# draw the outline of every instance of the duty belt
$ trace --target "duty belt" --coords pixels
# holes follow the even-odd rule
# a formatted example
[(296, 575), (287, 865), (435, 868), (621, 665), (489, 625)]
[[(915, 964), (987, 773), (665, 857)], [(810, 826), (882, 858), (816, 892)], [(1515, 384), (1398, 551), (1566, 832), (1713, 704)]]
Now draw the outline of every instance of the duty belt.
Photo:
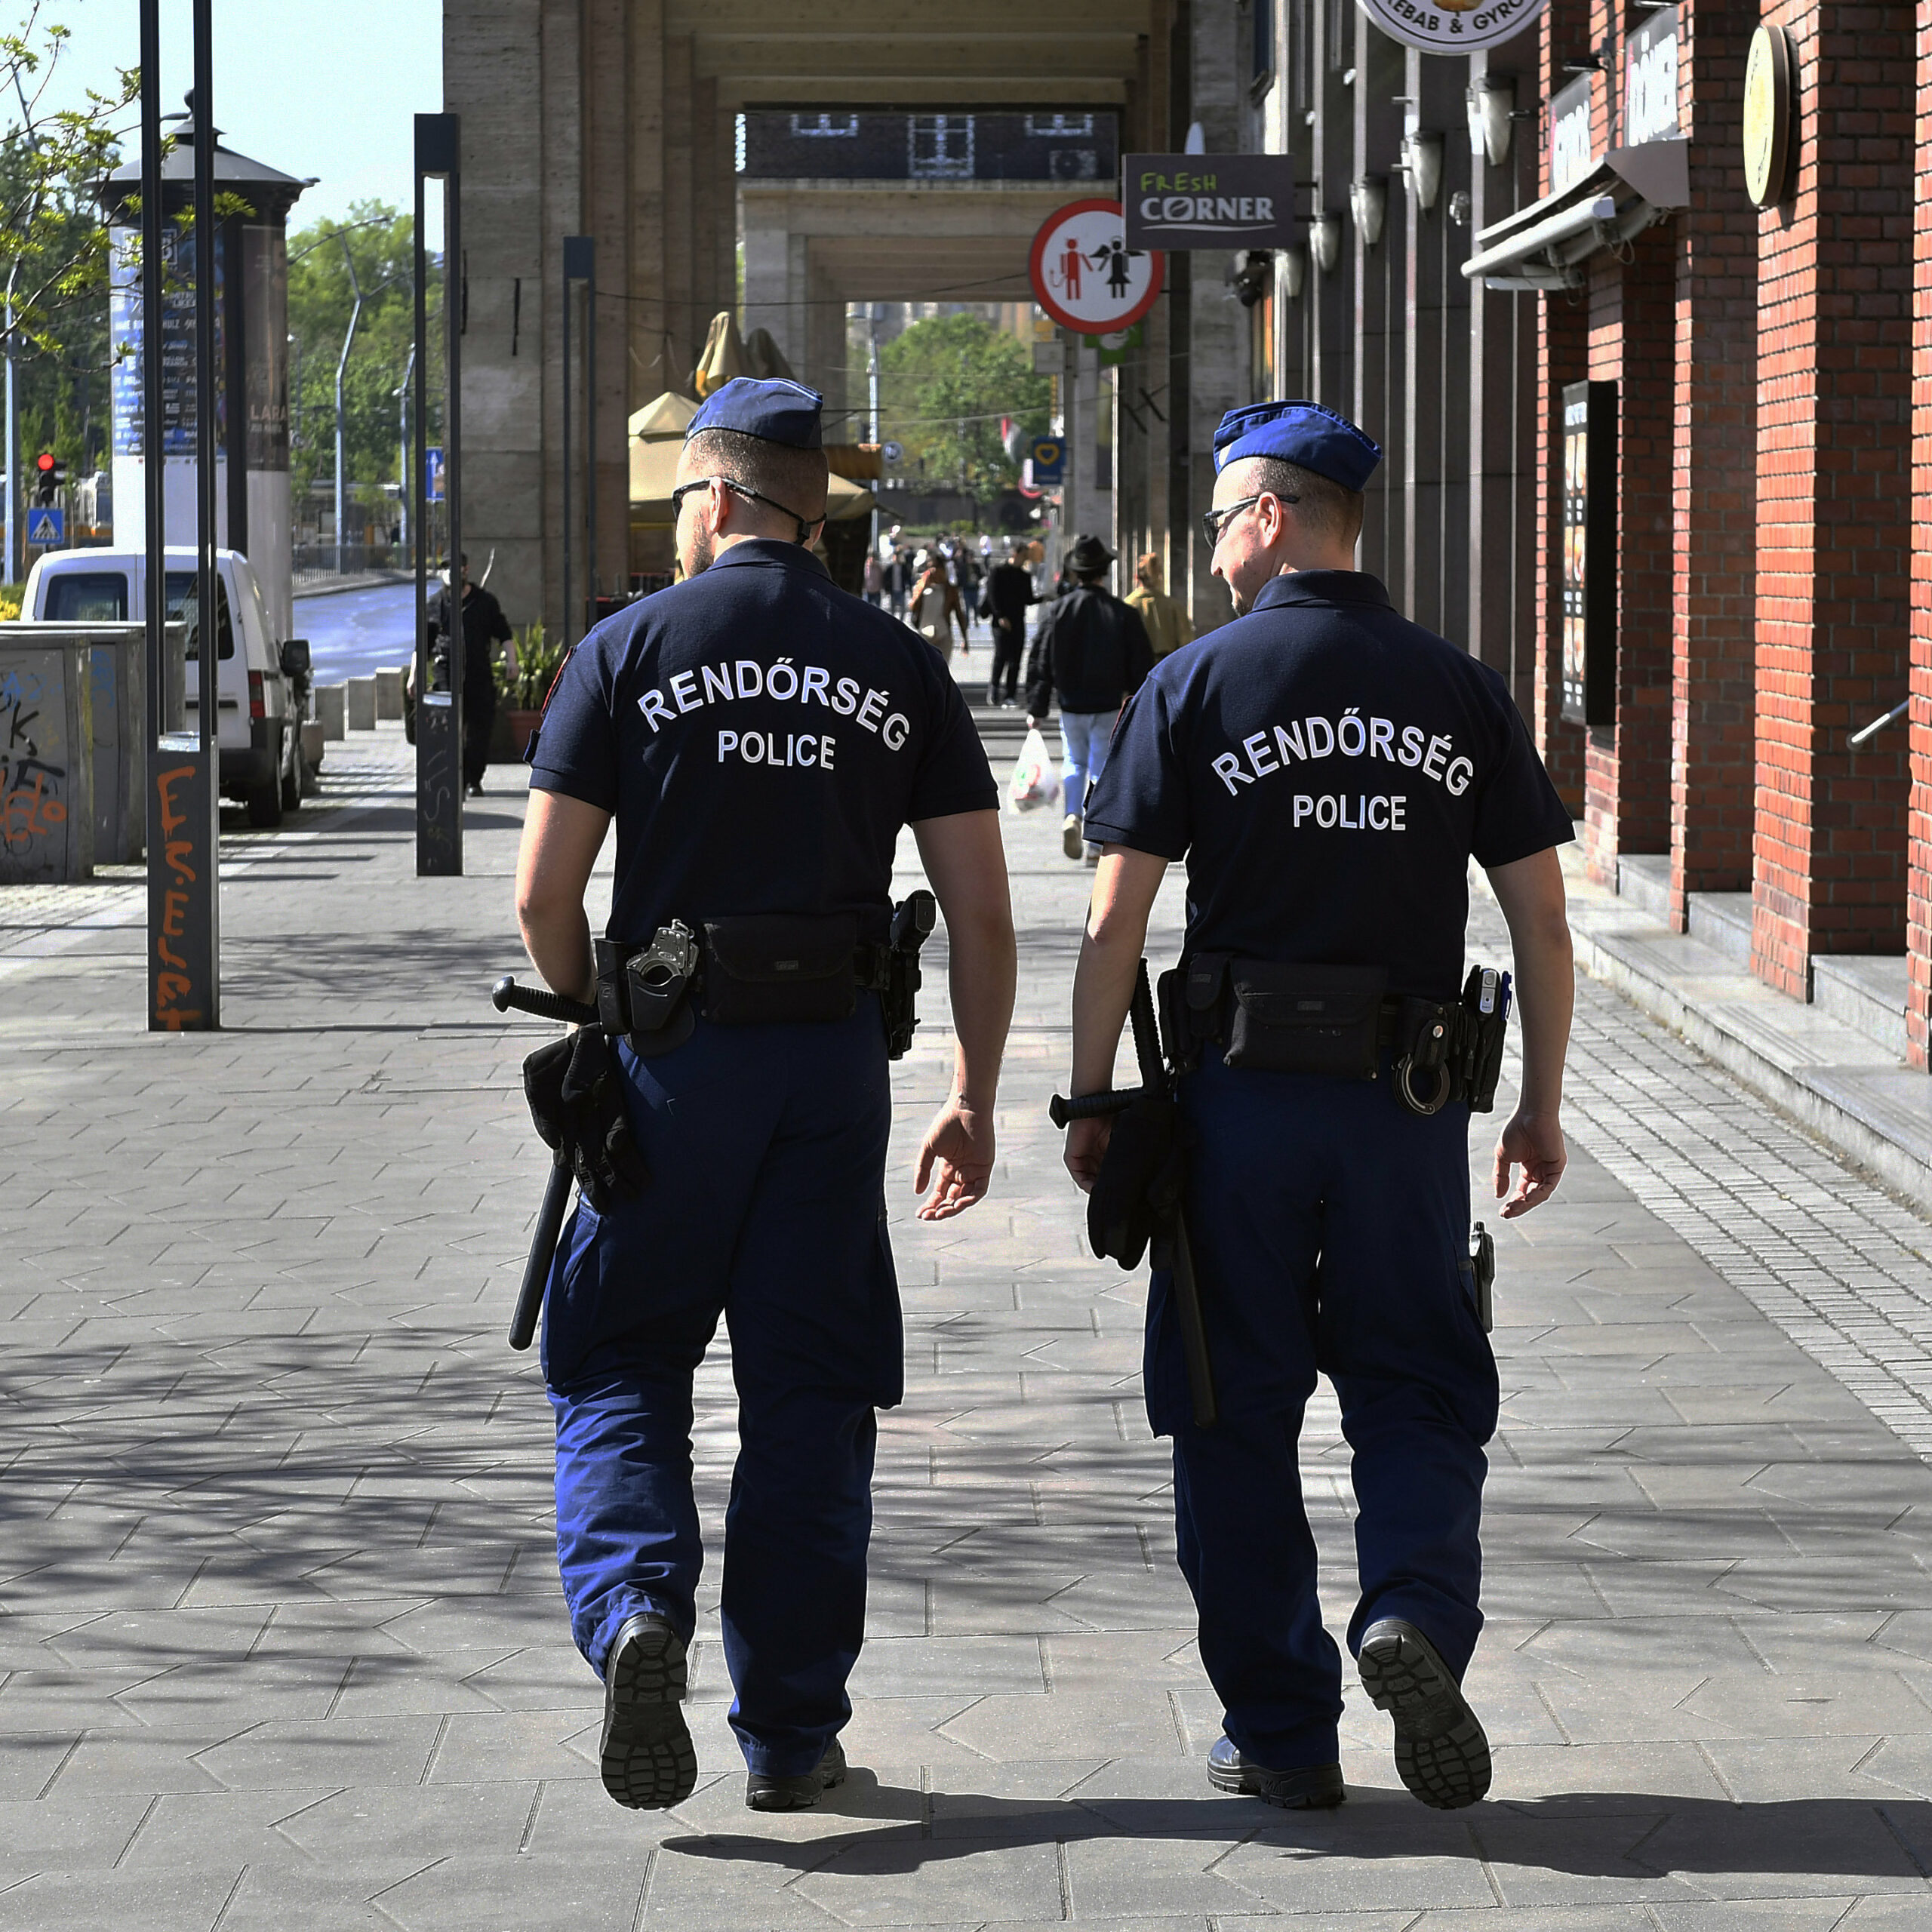
[(885, 939), (862, 940), (857, 915), (748, 915), (698, 922), (695, 928), (673, 919), (642, 944), (600, 939), (596, 943), (598, 1013), (606, 1035), (623, 1037), (645, 1058), (669, 1051), (688, 1038), (696, 1017), (721, 1024), (826, 1023), (849, 1017), (861, 992), (878, 993), (884, 1010), (891, 1057), (903, 1056), (916, 1028), (915, 997), (921, 981), (918, 952), (937, 921), (933, 894), (915, 891), (894, 910)]
[(1511, 995), (1509, 974), (1486, 968), (1472, 968), (1459, 1001), (1389, 994), (1386, 969), (1262, 961), (1225, 954), (1193, 955), (1161, 981), (1164, 1020), (1184, 1067), (1196, 1065), (1203, 1048), (1220, 1045), (1227, 1066), (1375, 1079), (1389, 1060), (1397, 1098), (1414, 1114), (1432, 1115), (1452, 1100), (1466, 1101), (1474, 1111), (1490, 1111), (1498, 1081)]

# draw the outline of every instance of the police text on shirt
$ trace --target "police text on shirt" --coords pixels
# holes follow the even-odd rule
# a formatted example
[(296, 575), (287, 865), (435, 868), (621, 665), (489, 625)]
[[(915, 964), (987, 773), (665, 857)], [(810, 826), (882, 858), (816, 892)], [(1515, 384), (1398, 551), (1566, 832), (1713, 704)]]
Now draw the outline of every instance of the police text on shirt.
[[(850, 718), (895, 752), (905, 746), (912, 728), (905, 712), (891, 709), (891, 694), (873, 688), (863, 691), (856, 678), (833, 676), (821, 666), (795, 666), (788, 657), (766, 665), (751, 659), (680, 671), (639, 697), (637, 706), (654, 734), (683, 715), (711, 706), (763, 699), (823, 706), (839, 716)], [(835, 734), (786, 734), (781, 743), (777, 733), (721, 729), (718, 734), (718, 758), (720, 762), (734, 754), (749, 762), (831, 769), (837, 743)]]
[[(1466, 791), (1475, 773), (1469, 758), (1455, 754), (1453, 737), (1378, 717), (1364, 718), (1351, 706), (1336, 721), (1315, 715), (1253, 734), (1241, 740), (1240, 752), (1223, 752), (1211, 759), (1211, 768), (1230, 795), (1265, 777), (1337, 755), (1349, 758), (1386, 759), (1393, 765), (1417, 770), (1457, 797)], [(1321, 828), (1404, 831), (1405, 795), (1318, 798), (1297, 794), (1293, 804), (1295, 826), (1311, 818)]]

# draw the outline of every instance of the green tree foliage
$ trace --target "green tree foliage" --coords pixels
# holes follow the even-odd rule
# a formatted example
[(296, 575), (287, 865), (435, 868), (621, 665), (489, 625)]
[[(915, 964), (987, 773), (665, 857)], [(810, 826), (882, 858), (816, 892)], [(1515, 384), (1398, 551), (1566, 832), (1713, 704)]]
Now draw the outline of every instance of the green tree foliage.
[(88, 92), (85, 108), (56, 111), (45, 106), (52, 79), (69, 36), (66, 27), (47, 20), (41, 0), (35, 0), (16, 29), (0, 32), (0, 283), (11, 292), (22, 450), (25, 456), (50, 448), (76, 472), (106, 462), (109, 443), (106, 236), (93, 188), (116, 165), (118, 137), (115, 125), (137, 96), (137, 73), (124, 69), (109, 94)]
[[(348, 221), (323, 220), (290, 236), (288, 309), (291, 349), (292, 472), (297, 503), (303, 503), (312, 483), (331, 491), (335, 476), (335, 380), (359, 284), (363, 300), (343, 383), (346, 470), (354, 500), (384, 522), (393, 516), (395, 499), (382, 488), (401, 480), (401, 387), (414, 339), (412, 217), (379, 202), (355, 204)], [(432, 445), (440, 442), (444, 357), (439, 272), (432, 257), (429, 296), (429, 436)]]
[(1010, 418), (1028, 438), (1048, 432), (1051, 395), (1051, 379), (1033, 371), (1029, 346), (977, 315), (961, 312), (914, 323), (880, 351), (881, 435), (901, 441), (907, 452), (903, 471), (935, 487), (962, 487), (977, 497), (990, 497), (1018, 481), (1019, 466), (1001, 446), (1001, 419)]

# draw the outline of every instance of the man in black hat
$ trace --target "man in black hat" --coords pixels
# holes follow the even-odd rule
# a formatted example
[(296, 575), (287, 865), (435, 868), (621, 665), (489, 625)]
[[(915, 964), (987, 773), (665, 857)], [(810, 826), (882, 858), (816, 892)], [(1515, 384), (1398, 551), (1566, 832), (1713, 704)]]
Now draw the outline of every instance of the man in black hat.
[[(466, 553), (459, 558), (464, 670), (463, 718), (463, 766), (466, 790), (472, 796), (481, 795), (497, 706), (493, 662), (501, 649), (513, 673), (517, 665), (514, 635), (498, 600), (488, 589), (472, 582)], [(439, 688), (448, 688), (448, 657), (454, 637), (449, 589), (445, 586), (431, 608), (432, 652), (441, 673), (436, 681)]]
[[(1082, 812), (1088, 786), (1100, 777), (1119, 709), (1144, 680), (1154, 661), (1151, 642), (1139, 614), (1104, 588), (1103, 580), (1114, 555), (1097, 536), (1081, 536), (1072, 545), (1066, 564), (1073, 586), (1053, 602), (1037, 629), (1028, 669), (1026, 705), (1029, 727), (1044, 720), (1057, 694), (1060, 702), (1064, 774), (1063, 848), (1069, 860), (1082, 857)], [(1098, 847), (1086, 848), (1088, 863), (1097, 863)]]

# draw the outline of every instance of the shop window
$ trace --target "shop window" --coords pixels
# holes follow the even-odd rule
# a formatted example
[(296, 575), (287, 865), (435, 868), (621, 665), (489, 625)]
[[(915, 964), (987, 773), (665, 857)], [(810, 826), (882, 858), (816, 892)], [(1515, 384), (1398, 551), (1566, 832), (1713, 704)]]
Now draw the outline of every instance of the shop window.
[(914, 179), (971, 179), (974, 174), (974, 123), (971, 115), (910, 115), (909, 171)]

